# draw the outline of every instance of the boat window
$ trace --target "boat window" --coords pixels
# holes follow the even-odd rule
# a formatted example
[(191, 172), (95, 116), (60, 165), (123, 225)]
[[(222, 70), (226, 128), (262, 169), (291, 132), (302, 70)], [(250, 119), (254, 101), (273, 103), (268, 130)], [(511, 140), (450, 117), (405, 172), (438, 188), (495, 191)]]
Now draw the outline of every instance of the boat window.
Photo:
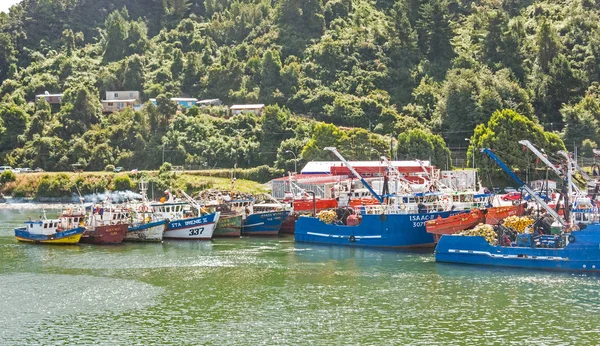
[(44, 228), (48, 228), (48, 224), (44, 223)]

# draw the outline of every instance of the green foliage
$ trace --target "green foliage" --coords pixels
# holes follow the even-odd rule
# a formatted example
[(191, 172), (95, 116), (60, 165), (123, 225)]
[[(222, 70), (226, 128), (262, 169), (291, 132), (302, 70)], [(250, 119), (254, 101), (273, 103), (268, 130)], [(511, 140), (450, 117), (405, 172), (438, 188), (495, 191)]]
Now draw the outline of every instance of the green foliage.
[[(199, 168), (270, 165), (291, 171), (294, 162), (287, 150), (297, 153), (299, 161), (331, 158), (322, 148), (333, 145), (350, 158), (371, 158), (389, 151), (389, 137), (404, 135), (439, 148), (442, 157), (446, 152), (437, 135), (451, 147), (458, 147), (488, 124), (495, 111), (510, 109), (549, 131), (543, 136), (551, 148), (563, 147), (561, 142), (589, 147), (598, 141), (597, 85), (600, 80), (600, 10), (596, 1), (567, 0), (559, 3), (543, 0), (520, 2), (513, 0), (480, 2), (436, 0), (418, 1), (313, 0), (241, 1), (209, 0), (112, 1), (62, 1), (28, 0), (0, 19), (0, 157), (11, 164), (66, 171), (76, 162), (86, 169), (102, 169), (108, 164), (155, 169), (166, 159), (175, 164)], [(178, 109), (170, 97), (220, 98), (225, 103), (257, 103), (285, 105), (285, 109), (268, 107), (262, 116), (232, 115), (220, 108)], [(108, 90), (140, 90), (145, 107), (141, 110), (102, 114), (100, 100)], [(65, 94), (59, 106), (33, 100), (45, 92)], [(532, 136), (538, 132), (537, 127), (530, 127), (519, 135)], [(158, 106), (148, 104), (148, 98), (157, 98)], [(416, 129), (428, 136), (416, 136)]]
[(36, 197), (67, 197), (72, 195), (71, 188), (72, 187), (69, 176), (65, 174), (59, 174), (51, 177), (47, 175), (42, 178), (39, 183), (36, 193)]
[(114, 179), (113, 181), (114, 185), (114, 189), (118, 191), (126, 191), (133, 190), (136, 186), (134, 182), (132, 182), (129, 176), (125, 174), (121, 174), (123, 175), (117, 175)]
[(432, 164), (440, 168), (447, 166), (448, 162), (451, 162), (451, 155), (449, 150), (441, 136), (429, 133), (419, 129), (415, 129), (401, 134), (398, 136), (397, 153), (399, 159), (411, 160), (415, 159), (426, 160), (430, 160)]
[(106, 165), (104, 169), (105, 172), (113, 172), (115, 170), (115, 166), (112, 164), (108, 164), (110, 165)]
[[(480, 148), (489, 148), (495, 151), (502, 160), (510, 167), (521, 170), (525, 170), (536, 160), (517, 142), (521, 140), (527, 139), (536, 146), (550, 153), (565, 149), (564, 145), (560, 139), (555, 135), (545, 132), (541, 126), (520, 114), (512, 110), (505, 109), (494, 113), (486, 125), (482, 124), (477, 127), (473, 136), (470, 140), (468, 155), (469, 160), (473, 157), (473, 150), (477, 150)], [(497, 166), (489, 160), (481, 161), (481, 156), (475, 154), (476, 160), (476, 165), (481, 168), (484, 174), (491, 171), (498, 171)], [(473, 164), (470, 160), (468, 165)]]
[(16, 174), (11, 170), (4, 170), (0, 176), (0, 183), (3, 184), (7, 183), (8, 182), (12, 182), (16, 180)]

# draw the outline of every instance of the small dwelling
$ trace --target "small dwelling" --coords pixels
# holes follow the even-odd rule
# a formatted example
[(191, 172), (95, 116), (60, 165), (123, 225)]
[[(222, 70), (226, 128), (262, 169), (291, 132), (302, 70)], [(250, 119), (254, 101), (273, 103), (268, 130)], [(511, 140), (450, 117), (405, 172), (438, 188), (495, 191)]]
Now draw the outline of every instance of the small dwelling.
[(128, 107), (136, 109), (140, 106), (140, 91), (106, 91), (106, 99), (101, 101), (102, 103), (103, 112), (108, 113), (122, 110)]
[(264, 104), (246, 104), (244, 105), (234, 105), (230, 107), (230, 112), (234, 115), (242, 113), (253, 113), (257, 115), (261, 115), (263, 110), (264, 110), (265, 106)]
[(63, 94), (51, 94), (48, 93), (44, 94), (36, 95), (35, 98), (36, 101), (41, 98), (43, 98), (50, 104), (60, 104), (63, 96)]
[(208, 99), (197, 101), (196, 104), (199, 107), (213, 106), (217, 106), (222, 105), (222, 101), (221, 100), (217, 98), (218, 99)]
[[(197, 104), (198, 100), (195, 98), (171, 98), (170, 100), (175, 103), (179, 106), (186, 108), (189, 108)], [(151, 102), (156, 106), (157, 102), (155, 98), (152, 98), (148, 100)]]

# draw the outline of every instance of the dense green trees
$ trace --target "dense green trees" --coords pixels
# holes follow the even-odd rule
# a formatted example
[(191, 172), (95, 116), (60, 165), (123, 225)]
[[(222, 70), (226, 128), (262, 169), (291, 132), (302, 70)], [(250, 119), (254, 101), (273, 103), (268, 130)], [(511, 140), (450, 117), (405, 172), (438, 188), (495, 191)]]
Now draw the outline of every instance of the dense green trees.
[[(28, 0), (14, 7), (9, 15), (0, 17), (0, 161), (63, 170), (76, 161), (91, 169), (109, 164), (153, 169), (162, 163), (163, 149), (166, 161), (195, 166), (255, 166), (266, 164), (292, 170), (294, 161), (288, 151), (296, 153), (299, 161), (330, 158), (322, 146), (334, 145), (350, 158), (374, 158), (381, 154), (430, 159), (440, 166), (448, 164), (448, 148), (464, 147), (466, 137), (476, 140), (498, 126), (525, 125), (526, 131), (512, 131), (511, 142), (519, 135), (545, 139), (551, 147), (585, 146), (588, 153), (598, 142), (600, 119), (598, 88), (600, 81), (600, 9), (594, 1), (566, 0), (556, 3), (548, 0), (484, 2), (435, 0), (277, 0), (148, 0), (82, 0), (58, 1)], [(246, 115), (231, 116), (224, 109), (178, 109), (169, 97), (219, 98), (226, 103), (263, 103), (269, 105), (262, 116)], [(140, 90), (143, 103), (157, 97), (159, 106), (147, 105), (141, 110), (102, 115), (99, 101), (107, 90)], [(64, 93), (61, 105), (34, 104), (36, 93)], [(501, 121), (492, 114), (510, 114), (511, 109), (521, 120)], [(400, 140), (404, 149), (390, 150), (391, 138)], [(510, 145), (495, 134), (493, 145)]]

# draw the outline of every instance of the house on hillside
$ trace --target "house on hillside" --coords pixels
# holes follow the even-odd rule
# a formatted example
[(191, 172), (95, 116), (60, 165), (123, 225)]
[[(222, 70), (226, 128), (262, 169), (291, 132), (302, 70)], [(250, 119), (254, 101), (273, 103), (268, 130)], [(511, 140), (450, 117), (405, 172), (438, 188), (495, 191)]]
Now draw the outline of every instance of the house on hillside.
[(106, 99), (101, 101), (102, 103), (103, 112), (110, 113), (116, 111), (120, 111), (128, 107), (136, 109), (140, 107), (140, 91), (106, 91)]
[(230, 107), (230, 111), (232, 115), (234, 115), (242, 113), (253, 113), (257, 115), (261, 115), (263, 110), (264, 110), (265, 106), (264, 104), (247, 104), (243, 105), (234, 105)]
[(222, 105), (222, 101), (221, 100), (217, 98), (218, 99), (209, 99), (201, 100), (195, 103), (199, 107), (213, 106), (217, 106)]
[[(199, 101), (195, 98), (171, 98), (170, 100), (176, 103), (179, 107), (189, 108), (195, 105)], [(157, 103), (156, 98), (152, 98), (148, 100), (153, 103), (156, 107)]]
[(35, 100), (37, 101), (38, 99), (43, 98), (50, 104), (60, 104), (63, 96), (63, 94), (51, 94), (47, 92), (44, 94), (40, 94), (35, 96)]

